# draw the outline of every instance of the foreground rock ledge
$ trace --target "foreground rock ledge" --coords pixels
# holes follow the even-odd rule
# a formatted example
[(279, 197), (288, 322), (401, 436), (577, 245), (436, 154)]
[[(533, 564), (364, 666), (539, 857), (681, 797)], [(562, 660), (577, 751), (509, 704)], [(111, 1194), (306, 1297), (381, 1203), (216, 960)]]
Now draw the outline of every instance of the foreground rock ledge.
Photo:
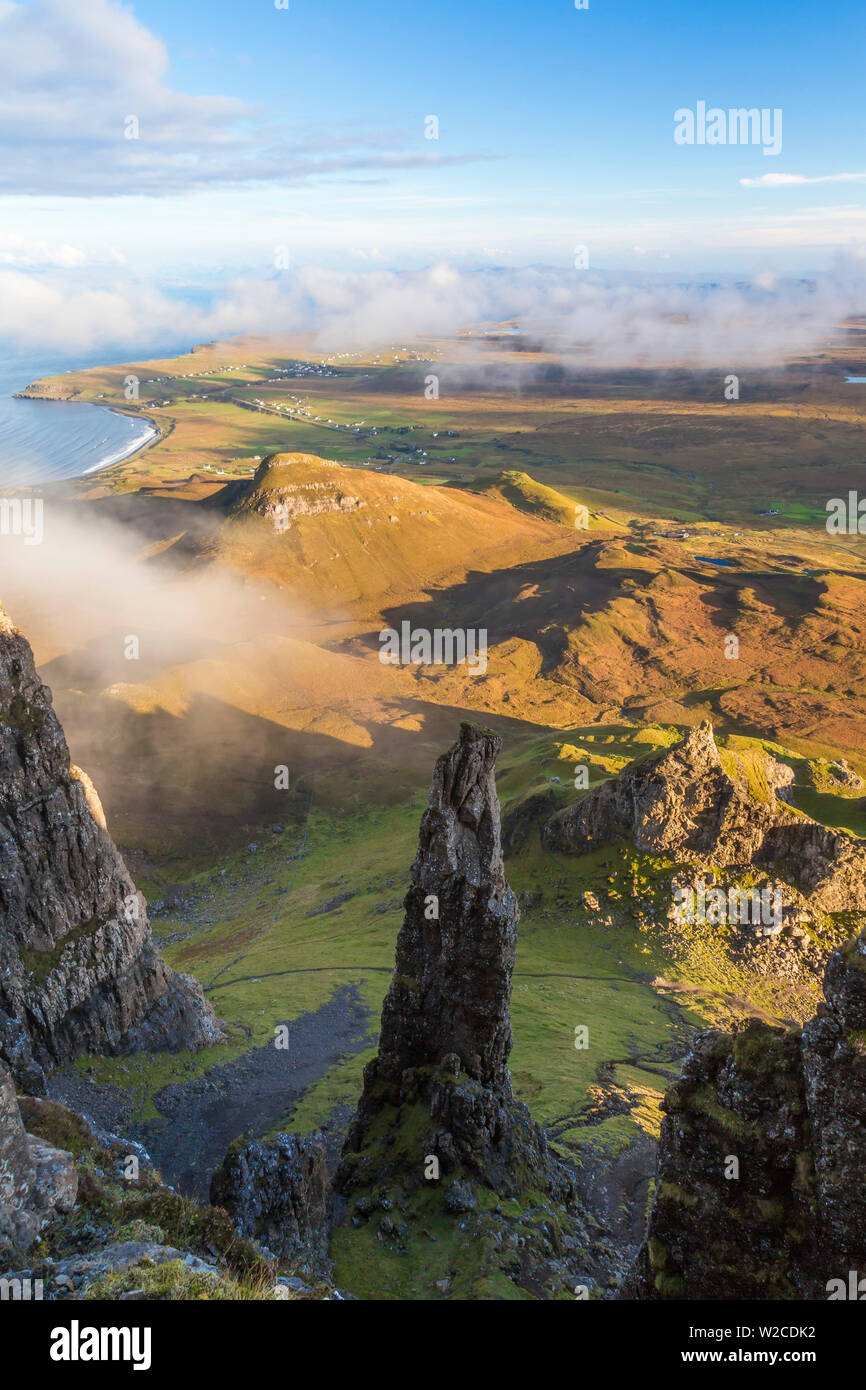
[(825, 1002), (800, 1033), (753, 1022), (736, 1036), (710, 1030), (697, 1036), (679, 1081), (665, 1094), (655, 1194), (647, 1235), (625, 1295), (648, 1299), (805, 1299), (850, 1298), (850, 1271), (866, 1272), (866, 1197), (862, 1181), (866, 1159), (866, 934), (829, 956), (824, 981)]

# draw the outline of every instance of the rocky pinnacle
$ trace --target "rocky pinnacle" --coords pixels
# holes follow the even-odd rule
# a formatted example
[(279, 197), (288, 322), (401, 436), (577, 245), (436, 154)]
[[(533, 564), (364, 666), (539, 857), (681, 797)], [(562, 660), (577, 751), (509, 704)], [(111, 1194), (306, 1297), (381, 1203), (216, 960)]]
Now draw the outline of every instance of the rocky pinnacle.
[(511, 1048), (510, 997), (519, 915), (515, 896), (505, 881), (500, 839), (499, 805), (494, 782), (495, 761), (501, 746), (501, 739), (464, 724), (458, 743), (436, 762), (428, 807), (421, 821), (418, 852), (413, 865), (405, 918), (397, 941), (396, 968), (383, 1010), (378, 1069), (379, 1077), (397, 1080), (407, 1068), (441, 1064), (443, 1057), (455, 1054), (464, 1073), (510, 1099), (511, 1086), (507, 1063)]
[[(466, 1171), (500, 1191), (513, 1189), (529, 1176), (546, 1187), (567, 1187), (567, 1180), (548, 1151), (545, 1137), (513, 1096), (508, 1061), (512, 1043), (510, 1001), (519, 914), (516, 899), (505, 881), (494, 770), (502, 740), (490, 733), (464, 723), (457, 743), (437, 760), (405, 903), (405, 917), (397, 939), (395, 971), (383, 1007), (378, 1057), (366, 1067), (363, 1094), (346, 1145), (336, 1185), (345, 1189), (375, 1178), (379, 1170), (403, 1163), (420, 1171), (425, 1155), (437, 1155), (445, 1172)], [(419, 1143), (407, 1148), (404, 1138), (410, 1109), (417, 1123)], [(383, 1126), (392, 1130), (381, 1151), (377, 1146)]]

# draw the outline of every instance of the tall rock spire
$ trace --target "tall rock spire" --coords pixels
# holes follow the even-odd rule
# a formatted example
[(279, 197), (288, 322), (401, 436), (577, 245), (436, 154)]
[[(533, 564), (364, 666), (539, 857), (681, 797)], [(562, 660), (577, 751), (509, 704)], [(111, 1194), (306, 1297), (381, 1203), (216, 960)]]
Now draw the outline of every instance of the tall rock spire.
[(413, 865), (404, 921), (397, 942), (395, 973), (384, 1005), (377, 1074), (381, 1080), (397, 1081), (408, 1068), (438, 1065), (446, 1055), (457, 1055), (463, 1073), (510, 1098), (511, 1090), (507, 1062), (512, 1043), (510, 1020), (511, 977), (516, 953), (518, 911), (515, 896), (505, 881), (500, 839), (499, 807), (493, 771), (502, 740), (464, 724), (458, 742), (436, 762), (428, 807), (421, 821), (418, 852)]
[(511, 1192), (530, 1180), (565, 1194), (571, 1185), (525, 1106), (514, 1101), (507, 1061), (511, 1050), (510, 1000), (519, 915), (515, 896), (505, 881), (494, 770), (502, 740), (490, 733), (464, 723), (457, 743), (437, 760), (405, 903), (405, 918), (397, 939), (395, 971), (384, 1003), (378, 1056), (366, 1067), (364, 1089), (336, 1179), (337, 1188), (346, 1191), (400, 1169), (421, 1174), (426, 1158), (437, 1157), (444, 1173), (466, 1173), (500, 1192)]

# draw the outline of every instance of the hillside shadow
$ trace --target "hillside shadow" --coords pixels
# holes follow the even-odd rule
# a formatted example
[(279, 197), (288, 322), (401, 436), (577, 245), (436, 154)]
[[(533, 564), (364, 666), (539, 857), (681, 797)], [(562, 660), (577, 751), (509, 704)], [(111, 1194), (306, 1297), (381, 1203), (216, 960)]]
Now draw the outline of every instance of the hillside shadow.
[[(385, 625), (399, 630), (402, 621), (427, 630), (435, 628), (486, 629), (488, 648), (516, 638), (535, 644), (542, 656), (541, 675), (558, 668), (568, 645), (569, 634), (579, 619), (605, 606), (621, 592), (624, 581), (648, 582), (645, 569), (600, 569), (595, 565), (602, 542), (567, 553), (488, 572), (472, 571), (460, 582), (438, 589), (427, 589), (427, 598), (384, 610)], [(378, 628), (336, 645), (333, 650), (349, 650), (353, 644), (370, 651), (380, 651)]]
[(717, 626), (729, 628), (731, 623), (743, 612), (740, 597), (741, 590), (752, 589), (760, 602), (765, 604), (774, 615), (792, 627), (816, 610), (821, 595), (826, 592), (826, 585), (810, 577), (743, 570), (710, 576), (703, 571), (682, 570), (688, 577), (706, 586), (711, 583), (711, 588), (700, 595), (700, 602), (719, 618)]

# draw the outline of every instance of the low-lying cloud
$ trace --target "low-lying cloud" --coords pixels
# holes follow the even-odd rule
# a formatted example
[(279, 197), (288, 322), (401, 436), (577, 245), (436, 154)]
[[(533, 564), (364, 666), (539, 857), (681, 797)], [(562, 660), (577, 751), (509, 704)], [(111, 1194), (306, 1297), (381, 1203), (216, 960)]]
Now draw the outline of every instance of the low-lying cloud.
[(119, 273), (111, 280), (91, 281), (84, 275), (0, 269), (0, 335), (11, 352), (129, 352), (130, 343), (202, 341), (244, 333), (284, 333), (314, 330), (323, 351), (450, 336), (465, 326), (516, 319), (523, 331), (560, 353), (577, 355), (588, 366), (649, 365), (739, 366), (776, 363), (816, 348), (846, 317), (864, 309), (864, 282), (861, 268), (853, 261), (839, 262), (836, 273), (804, 282), (760, 274), (748, 282), (703, 284), (673, 283), (656, 278), (613, 280), (594, 273), (539, 268), (463, 270), (443, 263), (418, 271), (363, 270), (348, 272), (310, 266), (286, 276), (236, 279), (212, 295), (204, 306)]

